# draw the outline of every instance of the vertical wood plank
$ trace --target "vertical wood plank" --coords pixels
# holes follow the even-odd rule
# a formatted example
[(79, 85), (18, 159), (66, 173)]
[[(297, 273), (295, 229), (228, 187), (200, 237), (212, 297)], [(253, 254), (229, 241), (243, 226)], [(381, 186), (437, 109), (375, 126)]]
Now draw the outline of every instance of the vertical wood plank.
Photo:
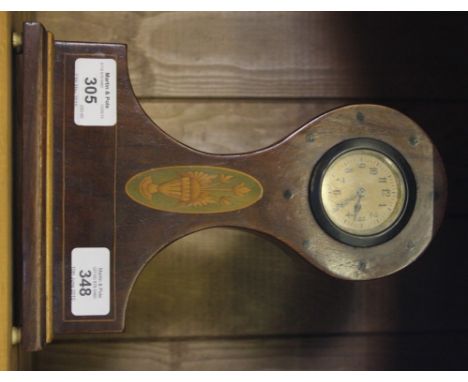
[(11, 339), (12, 323), (12, 271), (13, 267), (12, 260), (12, 157), (12, 106), (11, 83), (12, 72), (11, 63), (11, 43), (12, 23), (11, 14), (7, 12), (0, 12), (0, 176), (2, 180), (0, 184), (0, 225), (0, 370), (7, 370), (11, 369), (12, 353)]
[(22, 263), (21, 270), (23, 277), (18, 286), (21, 294), (21, 308), (22, 344), (25, 350), (39, 350), (45, 339), (45, 205), (45, 152), (47, 84), (46, 78), (47, 62), (47, 36), (43, 28), (39, 24), (27, 23), (24, 28), (22, 49), (23, 59), (22, 72), (20, 120), (17, 130), (19, 131), (18, 148), (22, 154), (18, 176), (20, 180), (18, 195), (18, 199), (21, 203), (18, 208), (20, 216), (17, 230), (21, 238), (18, 248)]

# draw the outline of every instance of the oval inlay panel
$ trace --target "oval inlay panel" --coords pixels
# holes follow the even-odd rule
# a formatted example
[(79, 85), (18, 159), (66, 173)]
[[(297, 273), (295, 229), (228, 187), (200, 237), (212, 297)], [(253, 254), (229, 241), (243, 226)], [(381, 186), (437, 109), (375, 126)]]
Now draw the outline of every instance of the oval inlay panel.
[(219, 213), (233, 211), (248, 207), (260, 200), (263, 194), (263, 188), (260, 182), (252, 176), (240, 171), (222, 167), (210, 166), (190, 166), (175, 166), (156, 168), (141, 172), (132, 177), (126, 184), (126, 192), (131, 199), (140, 204), (153, 209), (170, 212), (199, 214), (204, 213)]

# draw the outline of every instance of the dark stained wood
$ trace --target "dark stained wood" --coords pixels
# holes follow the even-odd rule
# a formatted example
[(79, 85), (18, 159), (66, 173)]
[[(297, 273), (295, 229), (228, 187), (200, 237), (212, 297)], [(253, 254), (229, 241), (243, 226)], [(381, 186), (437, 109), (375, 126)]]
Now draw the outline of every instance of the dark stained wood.
[(184, 99), (142, 99), (141, 105), (150, 118), (154, 121), (166, 132), (174, 138), (191, 147), (206, 152), (222, 154), (231, 154), (256, 150), (269, 146), (282, 139), (317, 116), (340, 106), (344, 106), (350, 102), (340, 99), (314, 100), (254, 100), (214, 99), (210, 100)]
[(17, 33), (22, 33), (23, 29), (23, 25), (25, 21), (26, 22), (36, 21), (36, 12), (32, 11), (16, 11), (14, 12), (10, 12), (10, 13), (12, 17), (12, 22), (13, 30)]
[[(182, 145), (167, 135), (143, 113), (129, 83), (125, 46), (112, 44), (56, 42), (54, 118), (55, 201), (54, 306), (55, 329), (57, 333), (67, 333), (119, 331), (123, 329), (126, 306), (131, 290), (139, 274), (149, 260), (168, 244), (190, 233), (213, 227), (236, 227), (268, 236), (298, 253), (320, 269), (336, 277), (353, 280), (367, 280), (394, 273), (414, 261), (426, 248), (440, 223), (445, 205), (445, 174), (437, 153), (427, 136), (414, 122), (393, 109), (369, 104), (342, 107), (316, 118), (272, 146), (245, 154), (219, 155), (203, 153)], [(310, 212), (308, 197), (311, 171), (326, 151), (344, 139), (368, 136), (388, 142), (404, 155), (415, 172), (418, 195), (414, 212), (404, 231), (395, 238), (379, 246), (370, 248), (353, 248), (335, 241), (322, 231)], [(31, 332), (41, 340), (24, 340), (26, 348), (33, 350), (42, 347), (44, 318), (45, 272), (43, 239), (46, 234), (44, 212), (45, 144), (44, 131), (46, 108), (44, 77), (47, 70), (45, 51), (45, 30), (38, 24), (25, 24), (25, 41), (22, 74), (24, 87), (21, 112), (22, 140), (21, 153), (29, 153), (19, 159), (22, 177), (18, 189), (22, 198), (21, 241), (33, 246), (23, 251), (23, 290), (25, 279), (33, 281), (24, 295), (22, 314), (33, 308), (32, 315), (37, 325), (23, 321), (26, 333)], [(143, 209), (125, 194), (125, 185), (134, 174), (156, 167), (182, 165), (227, 167), (253, 176), (263, 188), (263, 197), (249, 208), (216, 214), (181, 214)], [(77, 57), (110, 57), (116, 61), (119, 99), (118, 124), (111, 128), (92, 128), (73, 124), (74, 76), (73, 66)], [(70, 253), (74, 247), (103, 247), (111, 248), (111, 310), (106, 317), (76, 318), (71, 313), (70, 277), (71, 272)], [(30, 96), (27, 88), (35, 79), (39, 83)], [(35, 171), (24, 171), (28, 162), (33, 162)], [(36, 293), (32, 298), (29, 291)]]
[[(114, 253), (115, 216), (114, 211), (115, 195), (114, 191), (115, 177), (114, 169), (115, 163), (116, 128), (89, 128), (73, 125), (73, 109), (74, 63), (76, 58), (81, 56), (90, 57), (98, 49), (104, 53), (120, 62), (124, 56), (125, 48), (121, 45), (101, 45), (99, 49), (95, 44), (79, 45), (56, 42), (55, 70), (54, 137), (54, 163), (54, 200), (55, 204), (54, 219), (54, 324), (58, 333), (64, 322), (68, 320), (73, 327), (75, 318), (71, 313), (70, 285), (71, 257), (71, 250), (76, 247), (107, 247)], [(110, 315), (104, 319), (110, 331), (116, 331), (123, 324), (113, 319), (117, 306), (112, 302)], [(116, 275), (112, 272), (111, 292), (112, 300), (121, 293), (115, 288), (121, 288), (120, 283), (114, 282)], [(124, 78), (125, 67), (119, 64), (118, 79)], [(112, 270), (117, 259), (113, 255)], [(69, 47), (78, 47), (79, 54)], [(91, 322), (90, 331), (95, 331)], [(124, 101), (119, 95), (119, 102)]]
[(468, 27), (464, 13), (341, 12), (164, 12), (38, 12), (37, 19), (56, 34), (57, 39), (77, 41), (119, 42), (128, 44), (130, 74), (137, 96), (147, 98), (187, 97), (198, 98), (286, 98), (322, 97), (371, 98), (464, 99), (468, 99), (468, 59), (461, 47), (468, 44)]
[[(138, 339), (134, 342), (96, 344), (87, 342), (81, 347), (74, 342), (52, 345), (50, 353), (38, 354), (34, 368), (82, 368), (87, 361), (95, 369), (181, 368), (177, 360), (193, 357), (192, 347), (202, 340), (187, 340), (175, 355), (159, 359), (153, 352), (163, 337), (206, 336), (231, 336), (221, 349), (239, 349), (222, 356), (197, 349), (201, 359), (187, 361), (194, 369), (231, 367), (237, 369), (274, 368), (273, 363), (306, 369), (310, 363), (329, 365), (329, 369), (354, 368), (358, 365), (371, 369), (392, 364), (396, 368), (459, 368), (466, 356), (461, 350), (463, 334), (440, 334), (441, 341), (431, 341), (439, 330), (466, 329), (467, 313), (464, 301), (466, 258), (463, 251), (467, 208), (466, 102), (456, 100), (463, 98), (464, 76), (459, 69), (466, 59), (444, 33), (464, 39), (466, 23), (461, 15), (377, 15), (375, 22), (363, 22), (356, 35), (368, 34), (365, 39), (350, 38), (376, 57), (360, 56), (353, 61), (350, 51), (344, 51), (347, 60), (337, 60), (343, 53), (343, 43), (350, 39), (340, 37), (340, 23), (311, 23), (305, 27), (319, 29), (306, 38), (327, 41), (328, 57), (319, 44), (297, 39), (289, 33), (291, 23), (277, 24), (285, 38), (310, 48), (311, 53), (323, 67), (301, 72), (303, 67), (291, 67), (284, 43), (269, 61), (275, 63), (268, 85), (250, 90), (242, 69), (236, 72), (236, 65), (253, 70), (262, 81), (270, 75), (265, 68), (262, 78), (262, 58), (270, 52), (261, 50), (264, 44), (255, 42), (258, 62), (248, 68), (253, 59), (240, 49), (234, 52), (214, 44), (213, 51), (223, 51), (224, 55), (210, 54), (210, 47), (201, 48), (206, 54), (195, 62), (194, 55), (170, 54), (187, 51), (183, 29), (198, 22), (195, 14), (180, 15), (192, 22), (168, 27), (179, 32), (173, 39), (165, 38), (170, 50), (151, 36), (164, 30), (164, 22), (156, 22), (160, 15), (106, 13), (99, 19), (90, 13), (66, 14), (40, 13), (47, 26), (64, 39), (130, 42), (130, 77), (137, 80), (136, 91), (146, 97), (142, 100), (144, 108), (161, 127), (185, 143), (206, 151), (231, 153), (257, 149), (282, 137), (314, 116), (334, 107), (356, 102), (377, 102), (363, 97), (380, 97), (378, 103), (393, 107), (413, 118), (426, 131), (440, 151), (447, 170), (449, 189), (448, 212), (451, 216), (424, 255), (413, 265), (389, 278), (361, 283), (351, 283), (333, 279), (311, 267), (295, 254), (290, 254), (249, 234), (219, 229), (204, 231), (179, 241), (165, 250), (152, 261), (138, 280), (129, 302), (127, 333), (97, 337)], [(338, 333), (323, 340), (323, 350), (313, 352), (306, 346), (284, 347), (286, 353), (272, 352), (262, 358), (260, 350), (251, 352), (235, 338), (246, 334), (254, 336), (311, 333), (316, 331)], [(403, 332), (397, 346), (387, 338), (374, 347), (345, 356), (334, 345), (342, 330), (354, 332), (362, 330), (367, 333), (380, 331)], [(267, 23), (256, 22), (241, 41), (248, 44), (268, 31)], [(157, 49), (147, 60), (137, 51), (147, 49), (137, 40), (139, 35), (147, 36)], [(362, 68), (373, 61), (380, 64), (370, 70), (347, 71), (339, 78), (340, 65), (355, 65)], [(199, 30), (209, 32), (212, 23), (201, 13)], [(286, 99), (300, 94), (339, 98), (333, 99)], [(183, 75), (193, 75), (197, 87), (185, 86)], [(151, 62), (169, 56), (164, 67)], [(222, 94), (236, 99), (204, 99)], [(428, 334), (411, 335), (405, 332), (427, 330)], [(255, 346), (265, 349), (264, 340), (260, 338)], [(231, 48), (239, 36), (230, 35)], [(164, 74), (171, 72), (182, 76), (171, 78)], [(225, 66), (215, 58), (227, 57)], [(243, 28), (243, 19), (237, 19), (238, 28)], [(179, 15), (165, 14), (166, 18), (176, 19)], [(388, 27), (392, 19), (399, 28)], [(231, 88), (222, 89), (223, 84), (234, 84)], [(262, 271), (254, 272), (250, 267), (260, 267)], [(262, 97), (278, 97), (273, 102)], [(170, 84), (157, 78), (171, 79)], [(282, 310), (281, 302), (289, 308)], [(153, 99), (166, 96), (172, 99)], [(288, 286), (286, 292), (280, 282)], [(438, 28), (428, 32), (436, 24)]]
[[(305, 124), (314, 117), (338, 107), (345, 106), (351, 102), (346, 99), (287, 100), (157, 100), (141, 101), (144, 110), (164, 131), (185, 144), (199, 150), (214, 153), (233, 153), (257, 150), (272, 144), (285, 137), (297, 128)], [(468, 158), (464, 153), (468, 143), (468, 136), (466, 132), (466, 121), (467, 115), (465, 102), (416, 101), (410, 100), (389, 101), (384, 99), (380, 104), (394, 108), (406, 114), (422, 127), (434, 143), (440, 153), (447, 172), (450, 194), (446, 212), (452, 216), (468, 216), (468, 203), (466, 203), (466, 190), (468, 190)], [(364, 99), (363, 103), (371, 103), (372, 99)]]
[[(145, 263), (168, 244), (186, 235), (203, 229), (220, 226), (241, 228), (269, 236), (298, 253), (320, 269), (336, 277), (355, 280), (372, 279), (393, 273), (414, 261), (429, 243), (440, 222), (445, 200), (445, 181), (439, 158), (427, 136), (414, 122), (393, 109), (365, 104), (340, 108), (315, 119), (273, 146), (246, 154), (218, 155), (202, 153), (181, 145), (165, 134), (142, 112), (132, 92), (127, 75), (124, 46), (108, 44), (83, 44), (56, 42), (55, 150), (57, 179), (55, 188), (56, 214), (55, 269), (55, 325), (57, 333), (116, 331), (123, 329), (126, 302), (133, 284)], [(332, 239), (319, 228), (310, 211), (308, 199), (308, 183), (314, 165), (328, 149), (347, 138), (369, 136), (389, 142), (404, 155), (414, 170), (418, 188), (418, 197), (412, 218), (399, 236), (379, 246), (370, 248), (351, 248)], [(209, 165), (232, 168), (251, 175), (260, 181), (264, 189), (263, 198), (249, 208), (221, 214), (181, 214), (157, 211), (137, 204), (125, 194), (125, 183), (137, 173), (152, 168), (181, 164)], [(105, 128), (80, 127), (73, 124), (73, 67), (75, 58), (82, 57), (112, 57), (117, 60), (119, 103), (117, 127)], [(104, 317), (81, 319), (72, 316), (70, 310), (70, 290), (63, 286), (70, 285), (70, 253), (74, 247), (111, 247), (115, 282), (112, 293), (115, 298), (110, 314)], [(418, 145), (411, 144), (411, 137), (417, 137)], [(293, 197), (283, 197), (287, 189)]]
[(20, 318), (20, 324), (22, 328), (22, 345), (25, 350), (39, 350), (45, 344), (45, 274), (45, 148), (46, 142), (45, 133), (46, 125), (47, 81), (47, 42), (46, 33), (43, 27), (36, 23), (25, 23), (24, 28), (22, 54), (18, 75), (23, 77), (19, 82), (22, 86), (19, 95), (20, 114), (17, 141), (17, 168), (18, 174), (16, 188), (17, 195), (19, 202), (16, 220), (20, 239), (15, 250), (20, 255), (21, 267), (18, 283), (20, 290), (18, 297), (21, 303)]
[(37, 353), (35, 366), (40, 370), (465, 370), (466, 366), (468, 336), (466, 332), (438, 332), (430, 333), (395, 335), (384, 334), (372, 335), (309, 336), (286, 338), (231, 338), (207, 340), (143, 341), (95, 342), (91, 341), (53, 344), (44, 351)]
[[(464, 299), (458, 297), (459, 291), (468, 289), (468, 280), (464, 276), (468, 261), (463, 251), (445, 251), (448, 242), (455, 248), (462, 248), (467, 219), (451, 218), (446, 221), (425, 254), (409, 267), (390, 277), (364, 282), (350, 282), (329, 277), (311, 266), (296, 254), (285, 252), (275, 245), (256, 236), (235, 230), (213, 229), (191, 235), (171, 245), (154, 258), (139, 277), (129, 300), (125, 332), (121, 334), (101, 334), (66, 336), (59, 339), (88, 340), (92, 339), (135, 340), (177, 338), (195, 338), (323, 334), (424, 332), (446, 330), (468, 330), (468, 307)], [(445, 272), (446, 264), (459, 264), (452, 272)]]

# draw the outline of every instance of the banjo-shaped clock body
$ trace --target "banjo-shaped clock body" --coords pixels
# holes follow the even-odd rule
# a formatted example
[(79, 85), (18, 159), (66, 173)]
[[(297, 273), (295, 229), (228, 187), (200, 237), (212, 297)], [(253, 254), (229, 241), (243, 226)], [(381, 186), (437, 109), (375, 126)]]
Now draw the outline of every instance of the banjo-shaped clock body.
[(370, 138), (356, 138), (341, 142), (326, 152), (316, 165), (311, 181), (310, 198), (312, 210), (321, 227), (330, 235), (343, 243), (359, 247), (366, 247), (380, 244), (393, 238), (406, 224), (414, 208), (416, 193), (416, 186), (413, 173), (405, 158), (393, 147), (381, 141)]
[[(85, 43), (58, 41), (39, 24), (25, 22), (18, 70), (19, 124), (15, 130), (18, 165), (15, 187), (19, 211), (15, 224), (20, 235), (21, 275), (24, 282), (19, 287), (23, 350), (39, 350), (56, 335), (123, 331), (125, 315), (132, 288), (148, 262), (169, 244), (191, 233), (215, 227), (239, 228), (272, 238), (278, 243), (292, 250), (318, 268), (335, 277), (351, 280), (370, 280), (394, 273), (416, 260), (428, 246), (442, 221), (446, 198), (446, 180), (443, 165), (437, 150), (425, 132), (412, 120), (398, 111), (384, 106), (365, 104), (343, 106), (314, 118), (276, 143), (253, 152), (232, 154), (205, 153), (184, 145), (168, 135), (144, 113), (133, 91), (128, 74), (126, 46), (119, 44)], [(115, 89), (114, 105), (108, 109), (108, 119), (102, 120), (100, 108), (86, 108), (86, 96), (97, 97), (105, 108), (108, 89)], [(88, 276), (90, 269), (101, 278), (95, 293), (89, 294)], [(86, 81), (88, 71), (103, 79), (99, 92)], [(82, 109), (91, 116), (83, 122)], [(85, 101), (77, 108), (76, 97)]]

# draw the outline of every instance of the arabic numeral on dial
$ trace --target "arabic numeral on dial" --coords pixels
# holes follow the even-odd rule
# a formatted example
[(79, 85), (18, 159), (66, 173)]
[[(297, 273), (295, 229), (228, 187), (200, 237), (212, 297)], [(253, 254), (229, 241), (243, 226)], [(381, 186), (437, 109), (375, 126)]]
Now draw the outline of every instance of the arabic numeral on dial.
[(382, 189), (381, 192), (382, 192), (382, 196), (386, 197), (390, 197), (391, 193), (392, 192), (388, 189)]
[(92, 286), (91, 282), (87, 279), (91, 278), (92, 274), (91, 270), (86, 271), (82, 270), (80, 270), (79, 274), (81, 281), (79, 285), (81, 287), (79, 290), (79, 294), (82, 296), (90, 296), (92, 292), (91, 288), (88, 288)]
[(370, 170), (369, 171), (370, 175), (377, 175), (378, 171), (376, 167), (372, 167), (368, 169)]

